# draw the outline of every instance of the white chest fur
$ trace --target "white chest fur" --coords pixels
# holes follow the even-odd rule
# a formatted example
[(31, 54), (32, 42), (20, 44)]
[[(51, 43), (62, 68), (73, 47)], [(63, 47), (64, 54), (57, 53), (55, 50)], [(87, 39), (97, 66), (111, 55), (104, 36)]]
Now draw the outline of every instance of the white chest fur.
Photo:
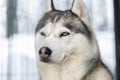
[(79, 60), (76, 60), (76, 59), (71, 62), (67, 62), (67, 63), (61, 65), (61, 64), (58, 65), (46, 63), (40, 62), (38, 63), (40, 71), (39, 70), (40, 73), (40, 77), (41, 75), (42, 80), (81, 80), (85, 74), (86, 74), (90, 67), (89, 65), (89, 68), (87, 62), (82, 59), (79, 58)]

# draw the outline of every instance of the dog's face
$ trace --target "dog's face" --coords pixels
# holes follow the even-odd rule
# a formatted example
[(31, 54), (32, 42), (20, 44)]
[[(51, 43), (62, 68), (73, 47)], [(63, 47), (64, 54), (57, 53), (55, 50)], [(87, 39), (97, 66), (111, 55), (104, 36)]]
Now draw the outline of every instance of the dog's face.
[[(91, 47), (92, 46), (91, 43), (92, 33), (89, 28), (87, 24), (86, 26), (87, 21), (86, 24), (83, 19), (84, 19), (85, 15), (82, 19), (77, 13), (74, 13), (74, 10), (60, 11), (56, 10), (52, 10), (48, 12), (42, 17), (42, 18), (39, 22), (36, 28), (35, 39), (35, 47), (37, 56), (40, 61), (49, 63), (53, 63), (58, 64), (66, 61), (74, 54), (75, 56), (75, 54), (85, 55), (84, 53), (90, 52), (91, 50), (90, 46)], [(74, 6), (73, 7), (74, 9)]]

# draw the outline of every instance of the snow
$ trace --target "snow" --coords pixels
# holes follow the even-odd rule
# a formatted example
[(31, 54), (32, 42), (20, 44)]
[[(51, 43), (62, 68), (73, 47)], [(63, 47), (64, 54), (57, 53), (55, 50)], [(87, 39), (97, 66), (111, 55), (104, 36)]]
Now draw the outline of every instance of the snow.
[(12, 43), (11, 42), (12, 46), (12, 50), (13, 54), (16, 53), (14, 54), (20, 55), (24, 55), (32, 59), (36, 58), (35, 57), (34, 44), (34, 36), (32, 35), (21, 34), (19, 35), (15, 35), (13, 36), (11, 41)]
[[(38, 72), (37, 67), (35, 54), (34, 47), (34, 37), (33, 35), (19, 34), (20, 35), (15, 35), (8, 39), (4, 38), (0, 38), (0, 75), (1, 73), (0, 78), (0, 80), (2, 79), (3, 80), (3, 78), (5, 76), (9, 76), (6, 74), (13, 75), (9, 77), (12, 79), (10, 80), (22, 80), (27, 79), (31, 80), (35, 79), (33, 80), (38, 80)], [(9, 59), (8, 58), (8, 53), (9, 55)], [(9, 65), (8, 62), (8, 60), (9, 61)], [(4, 74), (4, 76), (3, 75), (1, 74)], [(25, 75), (24, 77), (22, 76)], [(9, 71), (8, 69), (9, 67)], [(4, 80), (6, 80), (5, 78)]]
[(96, 35), (100, 49), (101, 59), (102, 57), (103, 62), (107, 65), (114, 75), (115, 77), (115, 71), (116, 63), (115, 59), (116, 61), (115, 57), (115, 53), (116, 55), (115, 50), (115, 44), (114, 33), (112, 32), (97, 32)]
[(7, 61), (8, 53), (8, 49), (7, 40), (5, 39), (1, 39), (0, 37), (0, 73), (6, 74), (7, 66)]

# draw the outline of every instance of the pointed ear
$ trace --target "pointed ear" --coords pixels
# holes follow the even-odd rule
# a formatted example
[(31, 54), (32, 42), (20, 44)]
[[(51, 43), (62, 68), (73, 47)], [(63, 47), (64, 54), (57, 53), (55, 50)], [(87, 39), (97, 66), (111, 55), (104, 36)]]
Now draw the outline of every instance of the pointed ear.
[(71, 11), (77, 15), (80, 19), (88, 25), (90, 25), (90, 20), (87, 9), (83, 1), (81, 0), (73, 0), (73, 2), (72, 6)]
[(49, 12), (50, 11), (55, 10), (55, 9), (54, 5), (53, 0), (47, 0), (46, 8), (45, 12)]

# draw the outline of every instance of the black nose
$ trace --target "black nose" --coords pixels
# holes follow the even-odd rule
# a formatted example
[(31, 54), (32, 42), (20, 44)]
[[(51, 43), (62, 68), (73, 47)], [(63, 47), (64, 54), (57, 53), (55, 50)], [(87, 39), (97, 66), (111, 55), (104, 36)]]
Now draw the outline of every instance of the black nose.
[(51, 49), (50, 49), (47, 47), (42, 47), (39, 51), (40, 56), (46, 58), (50, 56), (52, 52)]

